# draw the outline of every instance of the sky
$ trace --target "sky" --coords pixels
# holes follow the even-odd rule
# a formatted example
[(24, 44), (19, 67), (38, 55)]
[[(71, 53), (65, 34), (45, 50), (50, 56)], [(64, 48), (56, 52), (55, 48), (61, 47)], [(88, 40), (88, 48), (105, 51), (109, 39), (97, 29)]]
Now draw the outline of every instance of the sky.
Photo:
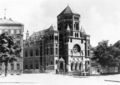
[(91, 37), (91, 44), (92, 46), (96, 46), (98, 43), (99, 42), (103, 40), (109, 40), (109, 43), (113, 44), (119, 40), (120, 40), (120, 0), (0, 0), (0, 17), (3, 17), (4, 15), (4, 10), (6, 7), (6, 16), (7, 18), (11, 18), (16, 21), (20, 22), (24, 24), (24, 35), (28, 29), (31, 35), (32, 33), (41, 30), (46, 29), (51, 26), (49, 25), (54, 25), (56, 28), (57, 30), (57, 15), (68, 5), (70, 6), (72, 10), (80, 14), (81, 16), (80, 22), (80, 26), (81, 26), (85, 29), (86, 33), (90, 35)]

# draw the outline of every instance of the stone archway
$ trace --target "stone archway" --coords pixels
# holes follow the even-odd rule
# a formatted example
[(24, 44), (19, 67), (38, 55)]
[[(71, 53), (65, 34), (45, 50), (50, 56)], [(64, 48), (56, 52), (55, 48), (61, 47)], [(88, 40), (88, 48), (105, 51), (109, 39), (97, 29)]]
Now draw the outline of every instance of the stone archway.
[(65, 71), (65, 62), (63, 58), (60, 58), (58, 62), (58, 64), (59, 68), (58, 68), (60, 73), (66, 72)]

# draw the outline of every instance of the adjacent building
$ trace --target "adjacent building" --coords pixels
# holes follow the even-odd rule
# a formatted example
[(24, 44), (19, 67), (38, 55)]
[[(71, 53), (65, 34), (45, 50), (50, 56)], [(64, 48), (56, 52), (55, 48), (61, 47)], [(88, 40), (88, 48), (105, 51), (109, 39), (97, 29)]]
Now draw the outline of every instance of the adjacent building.
[[(12, 18), (7, 19), (5, 16), (4, 18), (0, 18), (0, 34), (6, 32), (7, 32), (12, 36), (15, 38), (15, 43), (19, 45), (22, 49), (22, 50), (18, 58), (16, 59), (18, 60), (12, 63), (9, 63), (8, 66), (8, 73), (13, 74), (17, 74), (22, 73), (23, 69), (23, 37), (24, 25), (11, 19)], [(3, 63), (0, 63), (0, 74), (4, 73), (4, 69), (5, 67)]]
[(50, 72), (55, 70), (57, 67), (56, 62), (55, 64), (56, 59), (57, 61), (59, 57), (59, 35), (58, 31), (55, 30), (53, 26), (48, 27), (50, 28), (37, 32), (33, 33), (30, 37), (29, 34), (29, 32), (27, 32), (26, 36), (26, 40), (24, 42), (24, 73), (37, 73), (47, 71), (49, 72), (50, 70)]

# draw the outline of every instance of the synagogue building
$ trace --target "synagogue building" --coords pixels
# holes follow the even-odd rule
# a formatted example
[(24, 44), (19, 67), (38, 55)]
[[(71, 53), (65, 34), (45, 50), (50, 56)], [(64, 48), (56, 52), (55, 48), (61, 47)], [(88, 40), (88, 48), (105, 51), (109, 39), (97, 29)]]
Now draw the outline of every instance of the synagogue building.
[(90, 74), (90, 35), (88, 35), (82, 27), (80, 22), (80, 14), (73, 12), (69, 6), (67, 6), (57, 17), (57, 29), (56, 31), (54, 26), (50, 26), (50, 27), (44, 30), (33, 33), (30, 37), (29, 34), (29, 32), (26, 33), (26, 39), (24, 42), (24, 72), (36, 73), (37, 72), (45, 72), (43, 71), (50, 72), (62, 73), (64, 72), (71, 73), (78, 72), (82, 75), (83, 73)]

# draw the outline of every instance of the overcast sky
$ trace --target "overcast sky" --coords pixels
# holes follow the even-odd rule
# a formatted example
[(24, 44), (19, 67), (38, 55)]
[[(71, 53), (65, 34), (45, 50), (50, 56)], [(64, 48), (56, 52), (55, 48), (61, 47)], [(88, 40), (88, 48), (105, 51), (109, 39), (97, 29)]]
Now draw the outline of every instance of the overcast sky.
[(51, 24), (57, 26), (57, 15), (68, 5), (76, 12), (80, 14), (81, 16), (81, 21), (80, 25), (82, 25), (86, 32), (86, 33), (90, 34), (91, 38), (91, 44), (92, 46), (96, 46), (99, 41), (105, 40), (109, 40), (109, 42), (113, 44), (114, 43), (119, 40), (120, 40), (120, 0), (0, 0), (0, 17), (3, 17), (4, 13), (4, 10), (2, 9), (6, 8), (7, 10), (7, 12), (6, 13), (8, 18), (11, 18), (16, 21), (23, 23), (25, 26), (25, 31), (24, 31), (25, 33), (27, 29), (28, 30), (30, 31), (30, 34), (39, 30), (45, 29), (49, 27)]

